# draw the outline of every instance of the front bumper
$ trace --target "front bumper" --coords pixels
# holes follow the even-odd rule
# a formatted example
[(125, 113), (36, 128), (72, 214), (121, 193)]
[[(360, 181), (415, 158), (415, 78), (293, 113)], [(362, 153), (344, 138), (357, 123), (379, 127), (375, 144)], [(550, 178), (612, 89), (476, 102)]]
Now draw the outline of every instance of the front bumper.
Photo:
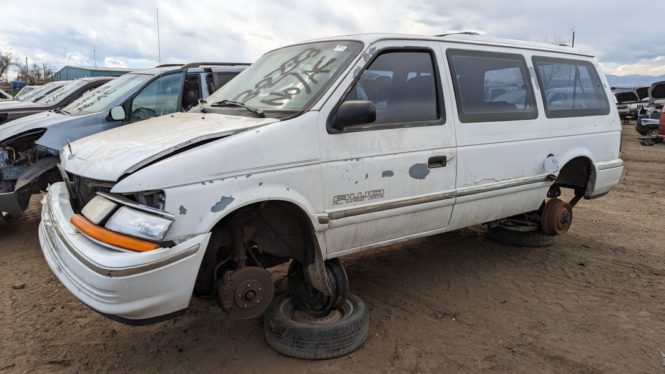
[(196, 236), (171, 248), (160, 248), (153, 251), (140, 253), (115, 251), (94, 242), (76, 230), (69, 222), (73, 212), (66, 187), (63, 182), (50, 185), (48, 194), (43, 199), (42, 220), (39, 227), (39, 238), (44, 256), (52, 271), (69, 291), (91, 308), (113, 319), (132, 324), (160, 321), (160, 317), (173, 316), (187, 308), (189, 303), (200, 264), (210, 238), (210, 233)]

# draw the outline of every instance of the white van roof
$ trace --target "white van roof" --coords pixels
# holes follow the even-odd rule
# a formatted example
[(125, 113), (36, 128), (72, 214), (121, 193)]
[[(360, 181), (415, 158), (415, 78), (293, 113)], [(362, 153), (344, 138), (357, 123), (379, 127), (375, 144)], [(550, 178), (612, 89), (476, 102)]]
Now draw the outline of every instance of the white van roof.
[[(457, 43), (483, 45), (522, 49), (526, 49), (575, 55), (589, 57), (595, 57), (592, 55), (574, 48), (545, 43), (490, 37), (466, 33), (455, 33), (443, 34), (440, 36), (429, 36), (409, 34), (381, 33), (367, 33), (363, 34), (357, 34), (323, 38), (308, 41), (308, 42), (342, 40), (359, 40), (367, 45), (383, 39), (401, 39), (422, 40), (443, 41)], [(294, 43), (298, 45), (303, 43)]]

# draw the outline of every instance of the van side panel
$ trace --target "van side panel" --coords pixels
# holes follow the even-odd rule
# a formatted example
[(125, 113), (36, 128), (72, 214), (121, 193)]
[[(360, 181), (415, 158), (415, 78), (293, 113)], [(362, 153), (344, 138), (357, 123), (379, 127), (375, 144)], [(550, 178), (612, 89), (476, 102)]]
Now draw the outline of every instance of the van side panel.
[[(560, 168), (574, 158), (582, 156), (593, 161), (595, 176), (594, 185), (588, 196), (605, 192), (618, 181), (619, 169), (605, 174), (598, 174), (598, 164), (605, 162), (617, 162), (621, 130), (619, 118), (615, 107), (610, 105), (609, 114), (583, 117), (557, 118), (546, 118), (542, 96), (532, 61), (533, 55), (588, 61), (599, 70), (595, 61), (590, 58), (543, 52), (522, 51), (530, 73), (530, 83), (534, 89), (538, 118), (531, 120), (469, 122), (461, 123), (457, 104), (453, 107), (458, 149), (457, 191), (458, 195), (449, 229), (456, 229), (539, 209), (552, 182), (546, 180), (548, 173), (545, 169), (544, 160), (551, 155), (557, 159)], [(499, 47), (463, 46), (464, 49), (495, 52), (515, 53), (515, 49), (505, 50)], [(610, 99), (610, 91), (606, 79), (599, 73), (603, 88)], [(449, 45), (442, 43), (445, 54), (448, 48), (460, 49), (459, 44)], [(457, 95), (449, 95), (456, 101)]]

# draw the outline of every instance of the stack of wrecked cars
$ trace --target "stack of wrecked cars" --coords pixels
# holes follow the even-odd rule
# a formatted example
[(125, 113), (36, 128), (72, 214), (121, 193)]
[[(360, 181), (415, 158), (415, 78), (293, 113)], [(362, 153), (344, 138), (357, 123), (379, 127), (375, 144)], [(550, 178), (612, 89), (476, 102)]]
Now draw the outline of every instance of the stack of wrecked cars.
[(653, 138), (657, 137), (660, 117), (665, 101), (665, 81), (653, 83), (649, 88), (648, 93), (648, 103), (639, 109), (636, 124), (636, 130), (642, 135), (649, 138)]
[[(150, 118), (189, 109), (237, 75), (248, 64), (206, 63), (194, 63), (186, 65), (178, 64), (133, 72), (111, 80), (62, 108), (31, 115), (0, 125), (0, 214), (5, 218), (20, 217), (27, 208), (31, 196), (45, 190), (48, 184), (63, 180), (58, 167), (60, 150), (71, 142), (92, 134)], [(98, 82), (98, 79), (79, 79), (72, 86), (85, 82), (82, 89), (90, 82)]]
[(86, 93), (109, 81), (112, 78), (106, 77), (97, 77), (95, 78), (83, 78), (71, 81), (67, 81), (56, 89), (42, 97), (33, 101), (17, 101), (0, 106), (0, 125), (7, 122), (36, 113), (53, 110), (56, 111), (68, 105)]
[[(122, 126), (118, 125), (185, 108), (176, 90), (170, 93), (179, 100), (155, 106), (135, 88), (155, 78), (157, 70), (116, 79), (91, 96), (64, 109), (68, 113), (43, 113), (1, 131), (6, 165), (27, 169), (6, 183), (12, 192), (22, 183), (20, 175), (34, 175), (47, 168), (55, 176), (44, 200), (39, 235), (44, 257), (58, 279), (82, 302), (111, 319), (130, 324), (155, 323), (183, 314), (193, 295), (215, 297), (220, 307), (236, 318), (264, 318), (264, 334), (269, 345), (285, 355), (310, 359), (336, 357), (354, 351), (368, 339), (369, 317), (366, 303), (352, 293), (341, 257), (377, 247), (484, 223), (491, 238), (516, 246), (546, 246), (571, 228), (574, 206), (581, 200), (603, 197), (619, 180), (624, 166), (619, 154), (621, 125), (612, 93), (594, 57), (571, 48), (466, 35), (421, 36), (386, 34), (363, 34), (304, 42), (270, 51), (220, 89), (184, 113), (176, 113)], [(288, 295), (277, 297), (268, 268), (288, 262)], [(70, 115), (81, 119), (57, 126), (78, 135), (62, 135), (52, 123), (67, 121)]]

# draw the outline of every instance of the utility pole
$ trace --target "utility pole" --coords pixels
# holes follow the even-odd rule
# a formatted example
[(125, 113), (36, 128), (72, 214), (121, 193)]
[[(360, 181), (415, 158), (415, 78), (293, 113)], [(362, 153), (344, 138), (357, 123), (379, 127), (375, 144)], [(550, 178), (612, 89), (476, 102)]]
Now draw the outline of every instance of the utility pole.
[(96, 51), (97, 50), (93, 49), (93, 55), (94, 65), (95, 69), (97, 67), (96, 58)]
[(27, 84), (30, 84), (29, 79), (29, 71), (28, 58), (26, 55), (25, 60), (25, 75), (24, 79), (26, 80)]
[(575, 26), (573, 26), (572, 30), (571, 28), (572, 34), (572, 38), (571, 47), (574, 48), (575, 44)]

